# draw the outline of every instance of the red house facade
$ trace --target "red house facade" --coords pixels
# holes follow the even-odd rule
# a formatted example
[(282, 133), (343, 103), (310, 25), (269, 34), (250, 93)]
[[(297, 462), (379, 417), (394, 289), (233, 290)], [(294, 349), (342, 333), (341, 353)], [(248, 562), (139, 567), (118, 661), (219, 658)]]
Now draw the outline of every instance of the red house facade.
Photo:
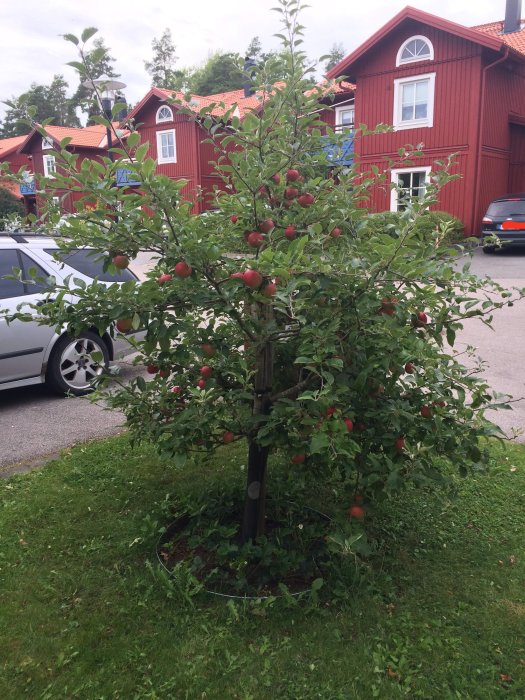
[[(396, 160), (400, 147), (422, 144), (424, 156), (411, 163), (391, 171), (392, 182), (401, 187), (401, 194), (417, 195), (422, 193), (435, 160), (444, 160), (452, 153), (458, 154), (456, 171), (462, 177), (444, 188), (438, 208), (461, 218), (467, 235), (477, 235), (486, 207), (492, 199), (505, 193), (525, 191), (525, 33), (520, 15), (521, 3), (508, 0), (506, 21), (468, 28), (407, 6), (381, 29), (329, 72), (329, 79), (344, 76), (356, 84), (355, 121), (373, 127), (379, 123), (393, 125), (393, 131), (355, 139), (355, 154), (361, 169), (368, 170), (372, 165), (387, 171), (389, 160)], [(399, 193), (389, 188), (376, 188), (370, 203), (372, 211), (395, 210), (402, 205)]]

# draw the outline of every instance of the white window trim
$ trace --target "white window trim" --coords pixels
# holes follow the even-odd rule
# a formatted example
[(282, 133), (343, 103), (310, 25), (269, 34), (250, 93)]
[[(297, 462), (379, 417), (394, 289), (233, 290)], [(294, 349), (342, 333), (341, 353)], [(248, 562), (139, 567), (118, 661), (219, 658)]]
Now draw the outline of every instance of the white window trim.
[(399, 195), (398, 182), (398, 175), (406, 173), (419, 172), (425, 172), (425, 183), (430, 185), (430, 178), (431, 166), (422, 166), (420, 167), (414, 167), (394, 169), (391, 170), (391, 179), (392, 185), (390, 203), (390, 211), (395, 212), (399, 211), (397, 207)]
[[(46, 177), (54, 179), (55, 177), (56, 165), (56, 161), (55, 156), (51, 155), (43, 154), (43, 166), (44, 174)], [(49, 170), (49, 162), (52, 161), (53, 165), (53, 170)]]
[[(349, 104), (337, 106), (335, 108), (335, 132), (353, 131), (355, 127), (355, 106), (353, 103), (349, 103)], [(354, 123), (351, 128), (345, 127), (341, 122), (340, 116), (342, 112), (354, 110)]]
[[(394, 80), (393, 126), (396, 131), (400, 130), (433, 126), (435, 87), (435, 82), (436, 72), (414, 75), (397, 79)], [(408, 121), (401, 121), (401, 109), (402, 105), (401, 98), (402, 89), (403, 85), (424, 80), (429, 80), (428, 93), (427, 116), (425, 119), (415, 119)]]
[[(158, 109), (156, 115), (156, 123), (159, 124), (159, 123), (172, 122), (173, 120), (173, 112), (171, 108), (169, 106), (165, 105), (161, 105)], [(162, 109), (167, 109), (170, 113), (169, 117), (163, 118), (160, 117), (160, 113)]]
[(46, 150), (53, 149), (54, 147), (54, 143), (52, 138), (50, 137), (43, 137), (42, 140), (42, 150)]
[[(157, 161), (159, 164), (168, 163), (176, 163), (177, 161), (176, 138), (175, 129), (170, 129), (156, 132), (157, 154)], [(174, 157), (164, 158), (162, 156), (162, 140), (161, 138), (163, 134), (167, 134), (169, 133), (173, 134), (174, 150)]]
[[(396, 65), (397, 67), (408, 64), (428, 60), (426, 61), (434, 60), (434, 51), (432, 43), (428, 38), (422, 35), (415, 35), (410, 37), (402, 44), (397, 53), (396, 60)], [(425, 42), (429, 47), (430, 52), (429, 56), (420, 57), (416, 57), (409, 59), (402, 59), (401, 57), (404, 50), (409, 43), (416, 40), (420, 40)]]

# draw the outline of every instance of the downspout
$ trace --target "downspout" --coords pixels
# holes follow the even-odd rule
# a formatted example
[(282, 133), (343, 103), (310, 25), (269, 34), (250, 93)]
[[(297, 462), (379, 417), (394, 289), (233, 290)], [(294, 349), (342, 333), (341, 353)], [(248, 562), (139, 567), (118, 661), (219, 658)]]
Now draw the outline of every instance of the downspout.
[[(476, 213), (478, 209), (480, 194), (480, 180), (479, 175), (481, 167), (482, 145), (482, 130), (484, 122), (483, 118), (484, 116), (485, 95), (486, 87), (486, 75), (489, 70), (508, 59), (510, 47), (506, 46), (504, 55), (492, 63), (484, 67), (482, 74), (482, 81), (479, 112), (480, 117), (478, 121), (477, 141), (476, 145), (477, 157), (475, 165), (474, 180), (475, 190), (471, 221), (474, 226), (476, 219)], [(471, 235), (476, 235), (476, 232), (471, 232)]]

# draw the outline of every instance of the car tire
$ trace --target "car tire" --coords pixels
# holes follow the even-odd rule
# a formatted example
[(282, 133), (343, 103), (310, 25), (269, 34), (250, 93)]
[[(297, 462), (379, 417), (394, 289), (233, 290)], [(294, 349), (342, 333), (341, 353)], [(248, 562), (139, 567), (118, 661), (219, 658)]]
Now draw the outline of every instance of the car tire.
[[(95, 379), (106, 371), (109, 361), (109, 350), (103, 339), (95, 333), (86, 331), (75, 338), (67, 334), (61, 336), (54, 346), (49, 359), (46, 374), (46, 384), (54, 393), (79, 396), (93, 392)], [(102, 361), (94, 357), (95, 353), (102, 353)]]
[(496, 247), (494, 246), (483, 246), (483, 248), (482, 249), (484, 254), (494, 254), (496, 249)]

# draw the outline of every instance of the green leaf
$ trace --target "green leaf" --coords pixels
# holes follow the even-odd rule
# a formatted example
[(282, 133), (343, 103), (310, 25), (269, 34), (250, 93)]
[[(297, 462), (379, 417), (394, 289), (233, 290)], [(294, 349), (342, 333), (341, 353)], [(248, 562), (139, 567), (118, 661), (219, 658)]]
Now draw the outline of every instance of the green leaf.
[[(78, 46), (79, 42), (79, 39), (73, 34), (67, 33), (69, 34), (66, 34), (62, 35), (65, 40), (74, 44)], [(83, 64), (81, 64), (82, 66), (83, 68)]]
[(92, 36), (98, 32), (98, 29), (94, 27), (88, 27), (82, 31), (81, 38), (82, 42), (84, 43), (88, 41)]

